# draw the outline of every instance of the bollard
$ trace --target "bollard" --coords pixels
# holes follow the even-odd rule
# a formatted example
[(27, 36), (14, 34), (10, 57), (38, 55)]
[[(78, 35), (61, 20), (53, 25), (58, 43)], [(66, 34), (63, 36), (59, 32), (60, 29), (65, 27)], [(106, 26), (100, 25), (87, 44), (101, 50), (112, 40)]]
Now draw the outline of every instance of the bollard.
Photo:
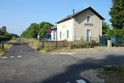
[(108, 40), (107, 42), (107, 46), (110, 47), (112, 47), (112, 40)]

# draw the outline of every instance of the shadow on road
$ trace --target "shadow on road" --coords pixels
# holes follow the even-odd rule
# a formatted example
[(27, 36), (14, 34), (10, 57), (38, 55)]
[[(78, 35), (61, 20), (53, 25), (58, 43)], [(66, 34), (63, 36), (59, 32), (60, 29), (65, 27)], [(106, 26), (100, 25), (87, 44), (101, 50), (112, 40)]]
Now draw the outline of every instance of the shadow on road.
[(76, 64), (74, 64), (66, 68), (65, 72), (59, 74), (46, 79), (47, 80), (45, 80), (38, 82), (33, 82), (36, 83), (67, 83), (65, 82), (74, 83), (78, 83), (75, 81), (79, 79), (83, 79), (87, 82), (85, 83), (95, 83), (93, 82), (92, 82), (88, 79), (86, 79), (81, 76), (81, 72), (88, 71), (86, 70), (92, 69), (99, 68), (110, 65), (119, 65), (124, 64), (124, 55), (108, 55), (105, 59), (99, 60), (98, 59), (88, 58), (79, 62)]
[(15, 43), (12, 45), (28, 45), (28, 43)]

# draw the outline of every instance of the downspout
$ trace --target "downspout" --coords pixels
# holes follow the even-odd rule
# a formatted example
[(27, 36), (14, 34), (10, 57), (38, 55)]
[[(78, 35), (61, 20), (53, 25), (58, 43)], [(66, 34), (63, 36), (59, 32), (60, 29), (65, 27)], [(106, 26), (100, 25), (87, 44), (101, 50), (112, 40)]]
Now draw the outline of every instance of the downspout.
[(75, 17), (73, 18), (74, 20), (74, 40), (76, 40), (76, 24)]

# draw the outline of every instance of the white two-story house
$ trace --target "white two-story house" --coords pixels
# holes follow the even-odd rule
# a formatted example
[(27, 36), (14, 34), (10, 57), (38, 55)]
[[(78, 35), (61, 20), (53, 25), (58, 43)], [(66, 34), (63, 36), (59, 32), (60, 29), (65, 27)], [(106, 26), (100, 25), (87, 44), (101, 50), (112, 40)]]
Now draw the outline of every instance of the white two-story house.
[[(56, 36), (56, 40), (60, 41), (63, 40), (73, 41), (76, 40), (80, 40), (82, 39), (87, 41), (91, 41), (91, 39), (93, 40), (98, 39), (99, 41), (99, 36), (102, 36), (102, 22), (104, 19), (101, 15), (96, 12), (93, 8), (89, 7), (83, 10), (73, 14), (74, 15), (69, 15), (69, 16), (57, 22), (57, 26), (56, 35), (54, 35), (54, 37)], [(54, 34), (54, 31), (53, 32)]]

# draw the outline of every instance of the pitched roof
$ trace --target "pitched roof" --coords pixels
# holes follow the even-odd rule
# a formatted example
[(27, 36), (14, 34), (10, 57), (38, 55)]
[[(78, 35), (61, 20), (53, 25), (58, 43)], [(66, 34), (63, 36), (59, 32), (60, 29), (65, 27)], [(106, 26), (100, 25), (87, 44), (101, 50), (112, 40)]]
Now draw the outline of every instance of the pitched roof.
[(63, 19), (57, 22), (58, 23), (60, 23), (72, 18), (85, 11), (89, 9), (95, 13), (100, 19), (104, 20), (104, 18), (99, 14), (91, 7), (89, 7), (85, 9), (71, 15), (70, 15)]

